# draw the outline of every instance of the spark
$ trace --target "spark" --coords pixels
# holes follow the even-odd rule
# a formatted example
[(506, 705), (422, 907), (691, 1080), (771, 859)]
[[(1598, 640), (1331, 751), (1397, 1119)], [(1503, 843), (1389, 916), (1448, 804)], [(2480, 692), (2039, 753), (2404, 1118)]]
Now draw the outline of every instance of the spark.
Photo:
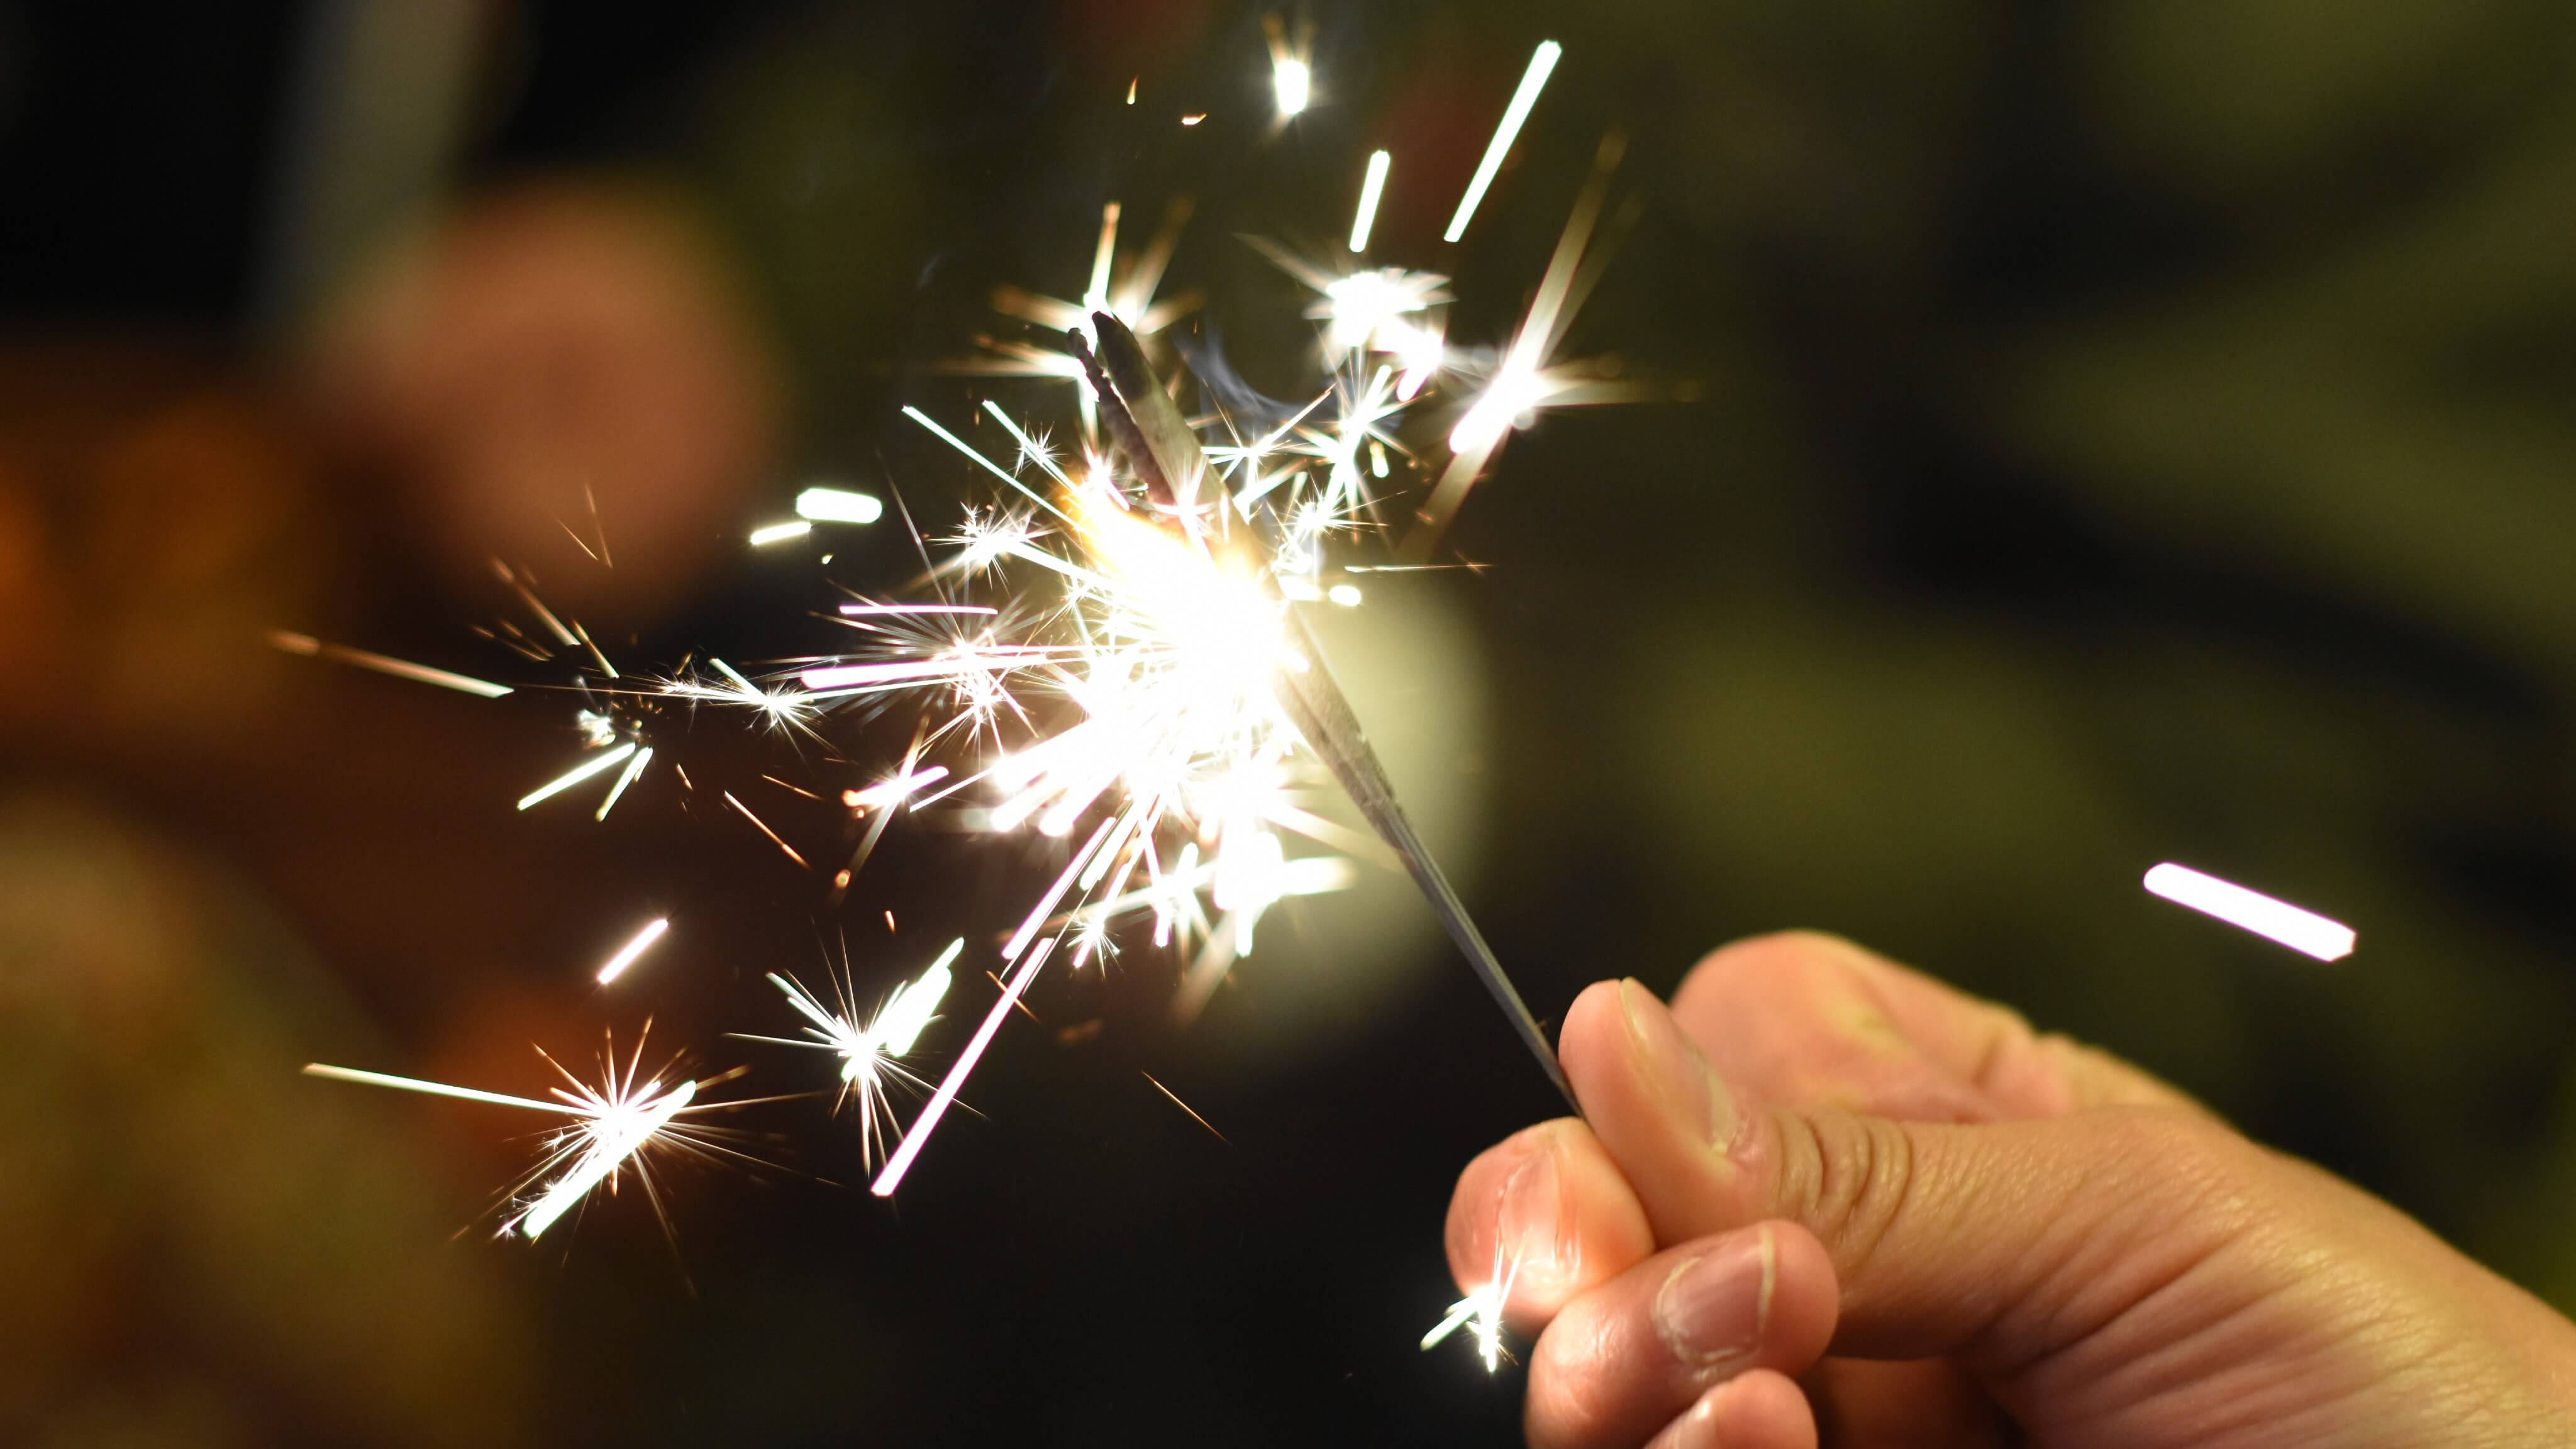
[(1451, 456), (1417, 516), (1422, 525), (1406, 543), (1410, 561), (1423, 562), (1509, 432), (1529, 425), (1542, 409), (1633, 400), (1642, 394), (1636, 385), (1615, 381), (1601, 363), (1551, 361), (1587, 294), (1606, 264), (1605, 253), (1591, 247), (1612, 175), (1624, 151), (1624, 140), (1613, 134), (1598, 149), (1593, 169), (1512, 342), (1448, 437)]
[(516, 809), (523, 812), (543, 801), (607, 770), (637, 752), (638, 745), (630, 741), (589, 760), (522, 797), (517, 801)]
[(899, 1186), (915, 1158), (1005, 1018), (1042, 967), (1053, 943), (1050, 939), (1020, 965), (966, 1047), (935, 1090), (910, 1132), (903, 1137), (870, 1186), (871, 1195), (888, 1198)]
[(1428, 1351), (1463, 1327), (1468, 1330), (1487, 1373), (1492, 1374), (1509, 1355), (1504, 1346), (1504, 1315), (1518, 1268), (1517, 1258), (1506, 1258), (1499, 1242), (1495, 1249), (1493, 1272), (1487, 1283), (1467, 1293), (1420, 1342), (1421, 1350)]
[(1273, 88), (1279, 122), (1283, 124), (1308, 108), (1312, 98), (1311, 39), (1302, 26), (1299, 34), (1291, 39), (1278, 15), (1264, 15), (1263, 23), (1271, 55)]
[(883, 808), (903, 801), (916, 791), (946, 778), (950, 771), (944, 766), (930, 766), (917, 771), (909, 771), (867, 789), (845, 791), (842, 796), (845, 805), (860, 810)]
[(636, 1102), (612, 1105), (589, 1125), (587, 1142), (572, 1168), (547, 1187), (516, 1222), (519, 1232), (534, 1240), (665, 1128), (694, 1100), (695, 1082), (684, 1080), (665, 1094), (652, 1095), (659, 1083), (649, 1084)]
[(729, 687), (719, 687), (688, 679), (674, 680), (662, 686), (662, 693), (695, 700), (745, 705), (762, 712), (775, 727), (799, 726), (812, 709), (807, 695), (792, 689), (765, 689), (722, 659), (710, 655), (707, 663), (728, 682)]
[(1387, 267), (1342, 273), (1308, 260), (1266, 239), (1248, 236), (1243, 240), (1319, 296), (1303, 315), (1327, 322), (1323, 345), (1326, 363), (1337, 364), (1347, 353), (1361, 348), (1404, 356), (1420, 352), (1422, 344), (1416, 334), (1426, 329), (1409, 318), (1450, 303), (1449, 277), (1436, 273)]
[(2323, 961), (2336, 961), (2352, 953), (2358, 939), (2354, 929), (2318, 914), (2178, 864), (2162, 863), (2147, 871), (2142, 884), (2149, 892), (2219, 919)]
[(599, 969), (595, 978), (599, 984), (606, 985), (616, 980), (631, 965), (666, 934), (669, 924), (667, 917), (653, 919), (643, 927), (607, 961)]
[(604, 821), (625, 792), (643, 772), (650, 762), (654, 752), (650, 745), (640, 749), (629, 761), (627, 767), (615, 782), (595, 814), (595, 821)]
[(753, 530), (747, 539), (751, 546), (759, 547), (807, 535), (811, 532), (812, 523), (803, 519), (764, 526)]
[(1391, 164), (1391, 153), (1382, 149), (1372, 152), (1369, 158), (1346, 248), (1353, 254), (1366, 253), (1373, 225)]
[(1538, 44), (1519, 85), (1511, 99), (1442, 239), (1451, 244), (1459, 242), (1484, 195), (1494, 180), (1561, 55), (1562, 47), (1552, 39)]
[(679, 1126), (682, 1115), (741, 1103), (698, 1103), (696, 1093), (704, 1083), (684, 1078), (666, 1090), (658, 1076), (639, 1084), (642, 1037), (621, 1073), (612, 1042), (601, 1058), (602, 1079), (598, 1087), (580, 1080), (540, 1050), (567, 1084), (552, 1089), (555, 1100), (520, 1097), (413, 1078), (316, 1063), (303, 1067), (306, 1075), (478, 1103), (551, 1113), (573, 1120), (549, 1137), (543, 1157), (505, 1196), (516, 1208), (501, 1221), (498, 1233), (536, 1239), (603, 1182), (614, 1188), (617, 1173), (632, 1164), (658, 1214), (661, 1206), (643, 1156), (657, 1147), (669, 1146), (703, 1156), (738, 1155), (716, 1145), (711, 1130)]
[(1140, 1071), (1140, 1075), (1161, 1094), (1221, 1142), (1231, 1147), (1231, 1142), (1199, 1113), (1148, 1072)]
[(956, 938), (918, 978), (899, 987), (863, 1025), (858, 1022), (846, 980), (835, 980), (836, 1007), (826, 1007), (812, 992), (790, 977), (771, 972), (768, 977), (807, 1024), (801, 1038), (747, 1037), (743, 1039), (827, 1050), (839, 1057), (843, 1098), (858, 1101), (864, 1152), (870, 1162), (877, 1160), (883, 1134), (895, 1132), (891, 1106), (884, 1100), (887, 1087), (894, 1083), (922, 1086), (899, 1062), (913, 1051), (952, 983), (952, 969), (967, 943)]
[(577, 639), (561, 620), (539, 599), (527, 583), (498, 558), (493, 558), (491, 563), (496, 575), (517, 594), (533, 615), (543, 623), (558, 642), (568, 648), (576, 646)]
[(751, 823), (793, 862), (801, 869), (810, 869), (808, 862), (781, 837), (729, 791), (724, 791), (721, 796), (729, 805)]
[(1185, 127), (1194, 127), (1206, 120), (1206, 113), (1193, 113), (1185, 115), (1180, 118), (1180, 124)]
[(845, 616), (872, 615), (920, 615), (947, 614), (993, 616), (999, 612), (993, 606), (958, 604), (923, 604), (913, 603), (895, 604), (851, 603), (840, 605), (838, 612)]
[(817, 486), (804, 489), (795, 500), (795, 510), (801, 518), (813, 522), (873, 524), (883, 516), (883, 502), (873, 495), (832, 487)]
[(366, 651), (328, 643), (307, 635), (272, 629), (267, 636), (272, 646), (284, 652), (306, 657), (319, 657), (392, 676), (488, 698), (501, 698), (514, 692), (511, 687)]

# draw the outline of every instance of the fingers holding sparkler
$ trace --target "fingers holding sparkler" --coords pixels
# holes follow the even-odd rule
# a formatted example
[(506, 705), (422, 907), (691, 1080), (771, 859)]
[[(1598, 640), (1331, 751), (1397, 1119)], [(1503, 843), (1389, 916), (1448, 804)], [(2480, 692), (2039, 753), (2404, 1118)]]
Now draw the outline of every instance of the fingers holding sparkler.
[[(1821, 1360), (1836, 1327), (1838, 1287), (1832, 1260), (1814, 1235), (1794, 1224), (1774, 1220), (1689, 1242), (1649, 1257), (1568, 1304), (1550, 1323), (1531, 1352), (1526, 1418), (1529, 1441), (1542, 1449), (1602, 1449), (1637, 1444), (1702, 1401), (1744, 1420), (1735, 1438), (1680, 1441), (1761, 1446), (1793, 1445), (1802, 1426), (1811, 1445), (1815, 1428), (1804, 1400), (1784, 1377), (1807, 1373)], [(1780, 1402), (1769, 1387), (1754, 1390), (1759, 1402), (1734, 1405), (1716, 1391), (1741, 1377), (1778, 1378), (1790, 1397)]]
[(1565, 1304), (1634, 1266), (1654, 1251), (1654, 1240), (1642, 1207), (1606, 1150), (1578, 1120), (1559, 1119), (1522, 1130), (1476, 1158), (1462, 1174), (1451, 1203), (1444, 1237), (1450, 1268), (1465, 1292), (1508, 1278), (1511, 1288), (1496, 1305), (1506, 1321), (1528, 1333), (1543, 1327)]

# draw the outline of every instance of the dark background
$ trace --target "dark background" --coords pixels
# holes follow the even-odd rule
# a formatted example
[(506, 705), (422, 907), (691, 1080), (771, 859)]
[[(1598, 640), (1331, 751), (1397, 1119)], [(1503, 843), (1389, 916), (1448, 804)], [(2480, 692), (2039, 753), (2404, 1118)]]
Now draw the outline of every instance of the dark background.
[[(2576, 17), (2516, 0), (1878, 4), (1315, 4), (1316, 108), (1273, 135), (1257, 8), (1079, 0), (1054, 5), (475, 6), (424, 186), (331, 275), (299, 273), (281, 221), (322, 7), (0, 6), (0, 303), (9, 315), (0, 460), (0, 733), (11, 803), (0, 814), (0, 1270), (0, 1435), (40, 1443), (1510, 1442), (1519, 1386), (1412, 1342), (1451, 1299), (1437, 1231), (1456, 1168), (1551, 1101), (1480, 991), (1415, 919), (1361, 1009), (1263, 1008), (1335, 947), (1326, 900), (1275, 931), (1194, 1033), (1161, 1024), (1171, 970), (1140, 945), (1111, 987), (1041, 990), (895, 1207), (866, 1198), (846, 1127), (792, 1103), (739, 1123), (783, 1170), (671, 1175), (674, 1241), (627, 1195), (535, 1250), (452, 1233), (525, 1156), (507, 1114), (330, 1089), (292, 1075), (311, 1056), (537, 1090), (530, 1038), (579, 1060), (603, 1024), (774, 1084), (799, 1066), (719, 1033), (777, 1028), (761, 977), (841, 950), (890, 979), (953, 934), (992, 928), (1051, 866), (937, 838), (897, 839), (841, 911), (757, 841), (642, 788), (615, 830), (507, 809), (572, 750), (563, 700), (526, 692), (493, 706), (265, 654), (257, 630), (282, 625), (484, 674), (514, 667), (465, 628), (508, 611), (475, 538), (338, 394), (337, 297), (398, 243), (547, 195), (611, 195), (685, 231), (743, 345), (744, 444), (626, 591), (526, 545), (639, 660), (811, 649), (816, 583), (732, 543), (814, 472), (882, 481), (946, 509), (975, 490), (896, 410), (962, 411), (979, 386), (934, 369), (992, 327), (992, 285), (1077, 295), (1103, 200), (1123, 199), (1137, 237), (1175, 194), (1199, 205), (1174, 265), (1253, 382), (1290, 392), (1299, 294), (1232, 233), (1331, 243), (1369, 147), (1398, 154), (1376, 253), (1457, 277), (1452, 339), (1506, 336), (1602, 135), (1620, 131), (1639, 219), (1569, 342), (1692, 400), (1562, 414), (1513, 439), (1452, 540), (1489, 570), (1386, 585), (1389, 616), (1463, 618), (1478, 663), (1466, 800), (1434, 833), (1472, 860), (1471, 901), (1542, 1015), (1603, 975), (1669, 988), (1714, 943), (1791, 924), (1834, 929), (2159, 1070), (2262, 1138), (2348, 1175), (2564, 1308), (2576, 1304), (2576, 1082), (2567, 1074), (2576, 818), (2568, 732), (2575, 675)], [(2360, 952), (2323, 967), (2144, 896), (2141, 871), (2179, 859), (2350, 920)], [(1552, 36), (1567, 56), (1466, 244), (1435, 237), (1532, 45)], [(859, 782), (896, 747), (856, 726), (823, 758), (711, 721), (686, 733), (693, 769)], [(679, 924), (634, 991), (594, 996), (588, 968), (649, 907)], [(885, 588), (909, 551), (891, 529), (840, 549), (833, 576)], [(772, 795), (792, 836), (833, 842), (837, 819)], [(610, 536), (658, 505), (596, 483)], [(1149, 1069), (1226, 1134), (1220, 1143), (1143, 1084)], [(970, 979), (950, 1005), (953, 1034), (991, 999)]]

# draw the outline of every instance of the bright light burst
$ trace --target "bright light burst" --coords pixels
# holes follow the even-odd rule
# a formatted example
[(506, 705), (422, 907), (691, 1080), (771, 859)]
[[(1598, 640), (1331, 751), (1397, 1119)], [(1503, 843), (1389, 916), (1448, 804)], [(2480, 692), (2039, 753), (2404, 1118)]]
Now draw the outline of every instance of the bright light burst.
[(832, 982), (837, 1000), (829, 1007), (795, 979), (772, 972), (767, 979), (783, 993), (792, 1009), (807, 1020), (803, 1039), (744, 1035), (744, 1039), (826, 1050), (840, 1058), (841, 1099), (857, 1102), (864, 1154), (871, 1163), (879, 1159), (885, 1135), (896, 1135), (893, 1109), (885, 1094), (892, 1084), (924, 1085), (898, 1063), (914, 1049), (924, 1029), (932, 1022), (952, 982), (951, 967), (963, 953), (966, 942), (959, 937), (916, 979), (898, 988), (862, 1025), (846, 975)]
[(604, 1183), (614, 1193), (620, 1173), (631, 1166), (667, 1232), (669, 1224), (661, 1196), (646, 1165), (645, 1154), (658, 1148), (706, 1158), (744, 1156), (719, 1144), (715, 1130), (684, 1124), (682, 1116), (744, 1104), (697, 1102), (697, 1091), (738, 1074), (732, 1071), (703, 1082), (684, 1078), (665, 1088), (662, 1073), (637, 1082), (648, 1025), (621, 1069), (611, 1040), (600, 1054), (600, 1085), (585, 1083), (540, 1048), (539, 1055), (564, 1078), (549, 1101), (318, 1063), (302, 1068), (307, 1075), (565, 1116), (572, 1122), (546, 1135), (544, 1157), (506, 1193), (496, 1235), (536, 1239)]
[(1504, 1345), (1503, 1311), (1509, 1297), (1513, 1274), (1507, 1267), (1495, 1279), (1458, 1300), (1441, 1320), (1420, 1341), (1421, 1349), (1428, 1352), (1463, 1327), (1468, 1331), (1479, 1358), (1488, 1374), (1498, 1372), (1500, 1364), (1510, 1356)]
[(1278, 122), (1284, 124), (1305, 111), (1313, 98), (1313, 74), (1311, 58), (1312, 33), (1302, 22), (1293, 36), (1277, 14), (1264, 16), (1264, 26), (1269, 45), (1272, 68), (1272, 84)]
[[(625, 679), (580, 625), (548, 610), (525, 571), (492, 565), (535, 623), (476, 631), (529, 661), (574, 664), (584, 756), (517, 800), (521, 812), (615, 772), (594, 813), (603, 820), (653, 762), (655, 710), (678, 705), (740, 709), (802, 749), (841, 720), (917, 709), (912, 743), (891, 771), (849, 788), (772, 783), (846, 809), (866, 826), (826, 900), (835, 906), (894, 819), (948, 801), (951, 818), (1052, 855), (1052, 873), (998, 949), (999, 992), (907, 1131), (899, 1131), (889, 1088), (922, 1085), (903, 1065), (934, 1021), (967, 948), (963, 939), (863, 1019), (846, 963), (827, 1000), (786, 975), (769, 975), (804, 1024), (803, 1036), (753, 1038), (835, 1053), (869, 1159), (891, 1145), (871, 1190), (892, 1194), (1002, 1025), (1051, 961), (1073, 971), (1110, 961), (1131, 932), (1184, 963), (1174, 1013), (1192, 1016), (1255, 945), (1262, 920), (1280, 901), (1349, 887), (1355, 856), (1402, 869), (1403, 852), (1317, 813), (1337, 787), (1284, 698), (1313, 669), (1295, 607), (1363, 604), (1356, 573), (1385, 570), (1390, 542), (1418, 567), (1507, 434), (1548, 408), (1630, 395), (1604, 367), (1555, 359), (1606, 250), (1592, 246), (1616, 145), (1608, 145), (1514, 336), (1501, 347), (1462, 347), (1449, 336), (1450, 277), (1397, 265), (1360, 267), (1391, 177), (1390, 153), (1369, 155), (1346, 249), (1329, 265), (1260, 239), (1247, 240), (1311, 291), (1318, 371), (1288, 408), (1200, 375), (1202, 418), (1157, 425), (1190, 433), (1179, 467), (1164, 438), (1138, 436), (1131, 375), (1111, 386), (1085, 364), (1115, 333), (1155, 392), (1187, 389), (1165, 333), (1198, 305), (1163, 288), (1190, 206), (1176, 201), (1143, 248), (1120, 249), (1121, 204), (1106, 203), (1077, 300), (1002, 287), (992, 306), (1034, 330), (978, 339), (979, 353), (951, 371), (1071, 385), (1074, 417), (1045, 426), (989, 398), (978, 411), (902, 411), (1001, 488), (944, 529), (912, 529), (929, 567), (900, 598), (858, 596), (820, 617), (852, 632), (848, 650), (771, 664), (760, 678), (712, 655), (684, 657), (666, 678)], [(538, 1101), (318, 1065), (313, 1074), (559, 1113), (573, 1118), (515, 1196), (505, 1228), (532, 1237), (658, 1144), (682, 1145), (700, 1082), (665, 1087), (603, 1058), (604, 1082)], [(815, 485), (798, 494), (794, 517), (750, 533), (756, 547), (883, 517), (875, 495)], [(1311, 32), (1269, 22), (1272, 91), (1282, 124), (1315, 103)], [(1552, 41), (1536, 55), (1451, 226), (1463, 231), (1556, 62)], [(278, 647), (491, 698), (510, 687), (280, 633)], [(713, 818), (737, 813), (801, 870), (807, 857), (722, 782), (700, 789), (675, 763), (671, 771)], [(1490, 1368), (1500, 1356), (1501, 1285), (1470, 1297), (1425, 1344), (1469, 1325)], [(610, 981), (658, 938), (656, 921), (597, 973)], [(1410, 522), (1383, 506), (1408, 491), (1429, 497)], [(565, 529), (603, 567), (607, 549)]]

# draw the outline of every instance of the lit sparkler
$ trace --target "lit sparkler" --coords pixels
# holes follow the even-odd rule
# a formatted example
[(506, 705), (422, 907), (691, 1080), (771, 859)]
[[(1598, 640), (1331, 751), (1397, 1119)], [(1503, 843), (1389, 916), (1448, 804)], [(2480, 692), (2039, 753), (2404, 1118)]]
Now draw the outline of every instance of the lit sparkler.
[[(1410, 825), (1301, 617), (1299, 603), (1362, 604), (1352, 551), (1384, 526), (1383, 499), (1428, 484), (1431, 497), (1404, 546), (1418, 565), (1508, 432), (1545, 408), (1627, 394), (1598, 369), (1554, 360), (1573, 316), (1600, 271), (1599, 222), (1615, 143), (1580, 201), (1516, 336), (1499, 354), (1451, 346), (1446, 275), (1391, 266), (1343, 270), (1254, 243), (1313, 291), (1326, 379), (1293, 417), (1257, 416), (1227, 444), (1202, 445), (1199, 426), (1233, 429), (1239, 419), (1185, 420), (1147, 347), (1197, 302), (1159, 294), (1188, 207), (1177, 204), (1141, 253), (1119, 252), (1120, 205), (1108, 203), (1078, 302), (1002, 288), (995, 309), (1062, 335), (1064, 347), (990, 338), (959, 371), (1073, 384), (1079, 434), (1067, 449), (992, 399), (981, 408), (1011, 446), (982, 448), (917, 406), (903, 412), (1008, 490), (945, 536), (914, 601), (854, 598), (828, 615), (859, 642), (761, 680), (709, 655), (703, 672), (627, 684), (585, 631), (550, 612), (521, 574), (494, 564), (539, 627), (486, 634), (536, 663), (582, 652), (586, 758), (518, 800), (523, 811), (621, 767), (595, 813), (603, 820), (654, 758), (641, 721), (659, 698), (754, 711), (772, 727), (815, 738), (828, 710), (920, 706), (913, 743), (891, 775), (838, 795), (868, 826), (830, 895), (836, 903), (895, 816), (973, 792), (946, 817), (1061, 845), (1057, 872), (1000, 947), (995, 1000), (871, 1185), (892, 1194), (1004, 1022), (1052, 960), (1070, 971), (1107, 958), (1130, 922), (1188, 962), (1174, 1005), (1186, 1017), (1253, 947), (1262, 917), (1281, 900), (1348, 886), (1355, 856), (1408, 870), (1560, 1091), (1566, 1086), (1545, 1038)], [(808, 1026), (797, 1044), (839, 1053), (845, 1092), (860, 1098), (869, 1153), (896, 1127), (885, 1094), (948, 990), (963, 940), (861, 1025), (845, 977), (831, 1006), (787, 977), (772, 977)], [(531, 1236), (690, 1112), (695, 1086), (633, 1090), (631, 1069), (577, 1105), (599, 1126), (547, 1161), (547, 1186), (515, 1221)], [(817, 486), (798, 494), (795, 519), (752, 532), (755, 547), (883, 517), (872, 495)], [(1462, 234), (1560, 54), (1550, 41), (1534, 57), (1450, 228)], [(1273, 85), (1283, 121), (1312, 104), (1311, 34), (1270, 22)], [(1347, 247), (1365, 253), (1392, 167), (1385, 150), (1369, 156)], [(1467, 381), (1444, 457), (1406, 418)], [(343, 650), (336, 657), (449, 688), (506, 693), (505, 687)], [(1324, 820), (1306, 797), (1339, 782), (1374, 834)], [(733, 792), (713, 784), (699, 798), (717, 797), (802, 869), (806, 858)], [(569, 1108), (319, 1067), (317, 1073), (553, 1110)], [(1499, 1299), (1468, 1315), (1490, 1364), (1499, 1350)], [(599, 973), (612, 979), (652, 942), (641, 936)], [(296, 653), (333, 652), (301, 636), (279, 636)]]

